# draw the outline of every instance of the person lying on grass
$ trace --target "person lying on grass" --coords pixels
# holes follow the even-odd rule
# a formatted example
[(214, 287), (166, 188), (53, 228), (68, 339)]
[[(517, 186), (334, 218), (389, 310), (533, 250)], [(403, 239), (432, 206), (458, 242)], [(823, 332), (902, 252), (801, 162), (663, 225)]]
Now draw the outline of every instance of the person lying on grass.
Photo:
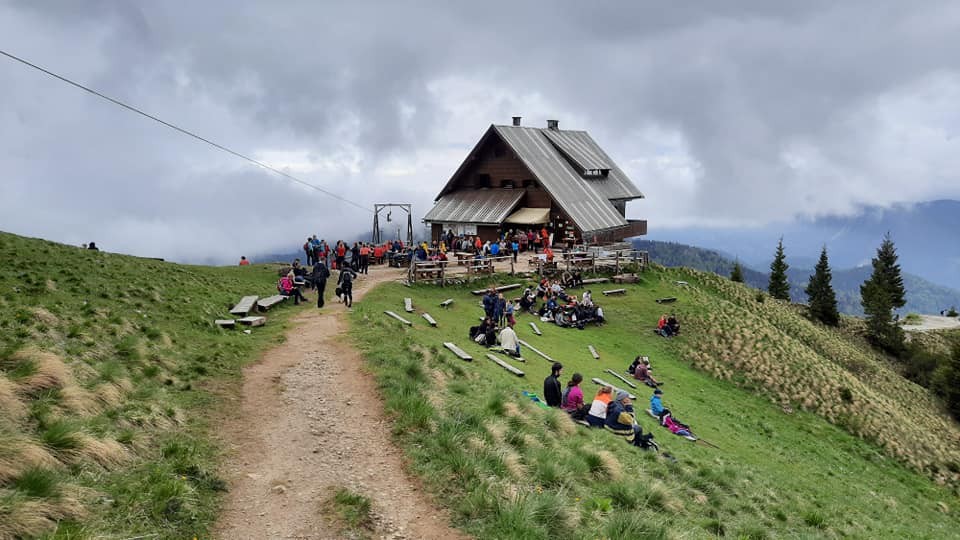
[(592, 427), (603, 428), (605, 424), (607, 408), (613, 397), (611, 385), (600, 387), (592, 402), (585, 421)]
[(655, 388), (661, 384), (655, 379), (650, 372), (651, 371), (649, 359), (645, 357), (641, 359), (639, 356), (636, 358), (641, 360), (636, 366), (634, 370), (634, 378), (642, 382), (648, 386)]
[(667, 413), (662, 417), (662, 425), (668, 429), (673, 434), (684, 437), (691, 440), (696, 440), (696, 437), (692, 433), (687, 425), (678, 422), (673, 419), (671, 414)]
[(499, 340), (505, 354), (519, 358), (521, 356), (519, 340), (517, 335), (513, 328), (513, 323), (509, 323), (506, 327), (502, 329), (499, 336)]
[(562, 396), (561, 403), (561, 409), (570, 414), (574, 420), (583, 420), (589, 411), (589, 407), (585, 405), (583, 393), (580, 387), (583, 378), (580, 373), (574, 373), (570, 381), (568, 382), (567, 387)]

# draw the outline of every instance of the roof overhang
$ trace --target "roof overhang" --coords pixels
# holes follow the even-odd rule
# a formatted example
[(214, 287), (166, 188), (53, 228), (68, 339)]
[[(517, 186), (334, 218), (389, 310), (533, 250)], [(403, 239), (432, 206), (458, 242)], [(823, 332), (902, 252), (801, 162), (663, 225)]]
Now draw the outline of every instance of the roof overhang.
[(524, 207), (519, 209), (505, 219), (505, 223), (524, 225), (534, 225), (548, 223), (550, 214), (550, 208), (528, 208)]

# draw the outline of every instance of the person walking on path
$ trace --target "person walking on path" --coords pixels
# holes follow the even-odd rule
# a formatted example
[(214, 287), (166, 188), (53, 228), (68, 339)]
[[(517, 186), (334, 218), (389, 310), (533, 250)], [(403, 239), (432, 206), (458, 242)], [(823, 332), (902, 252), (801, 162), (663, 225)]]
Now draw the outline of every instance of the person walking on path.
[(352, 296), (353, 280), (356, 276), (356, 273), (348, 267), (344, 267), (340, 271), (338, 279), (338, 287), (340, 288), (343, 301), (348, 308), (352, 307)]
[(562, 393), (561, 384), (559, 378), (563, 367), (561, 363), (555, 362), (552, 366), (551, 373), (544, 381), (544, 397), (548, 406), (555, 407), (561, 407)]
[(326, 282), (330, 275), (329, 270), (322, 259), (318, 259), (312, 270), (311, 279), (315, 288), (316, 288), (318, 297), (317, 304), (318, 309), (324, 307), (324, 298)]

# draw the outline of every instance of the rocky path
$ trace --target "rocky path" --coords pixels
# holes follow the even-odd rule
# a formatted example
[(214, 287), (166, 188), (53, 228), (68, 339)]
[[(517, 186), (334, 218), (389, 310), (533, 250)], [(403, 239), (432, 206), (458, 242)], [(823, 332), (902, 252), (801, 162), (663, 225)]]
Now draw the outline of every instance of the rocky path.
[[(343, 537), (324, 516), (328, 500), (338, 487), (346, 487), (372, 499), (375, 528), (373, 538), (398, 539), (454, 539), (467, 537), (448, 525), (444, 515), (404, 471), (401, 452), (390, 443), (390, 429), (373, 378), (362, 370), (362, 358), (346, 343), (345, 307), (334, 300), (318, 311), (314, 302), (297, 317), (285, 343), (267, 352), (261, 360), (245, 369), (241, 395), (230, 405), (220, 432), (223, 444), (231, 450), (225, 473), (230, 487), (215, 533), (222, 539), (334, 539)], [(355, 301), (362, 301), (363, 292), (378, 282), (396, 278), (396, 272), (380, 269), (355, 283)]]

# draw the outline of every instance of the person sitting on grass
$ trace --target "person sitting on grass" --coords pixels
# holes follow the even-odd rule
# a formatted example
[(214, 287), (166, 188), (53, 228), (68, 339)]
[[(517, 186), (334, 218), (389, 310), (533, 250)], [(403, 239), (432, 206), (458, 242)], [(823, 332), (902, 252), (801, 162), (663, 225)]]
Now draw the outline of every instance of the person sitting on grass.
[(660, 424), (664, 426), (664, 418), (669, 416), (673, 422), (685, 427), (689, 427), (687, 425), (672, 417), (672, 413), (669, 408), (664, 408), (661, 397), (663, 393), (661, 389), (657, 388), (654, 392), (650, 399), (650, 412), (658, 418)]
[(280, 279), (278, 286), (278, 290), (283, 296), (293, 297), (295, 305), (298, 305), (301, 300), (305, 301), (307, 300), (302, 294), (299, 287), (295, 282), (295, 276), (293, 271), (290, 271), (287, 275)]
[(521, 356), (519, 340), (517, 335), (513, 328), (513, 324), (512, 323), (502, 329), (499, 336), (499, 340), (505, 354), (519, 358)]
[(610, 402), (607, 409), (605, 427), (615, 434), (624, 437), (628, 442), (637, 446), (641, 446), (642, 436), (642, 430), (636, 422), (632, 402), (626, 392), (621, 390), (616, 395), (614, 400)]
[(567, 387), (562, 396), (561, 403), (561, 409), (570, 414), (576, 419), (582, 419), (588, 411), (584, 403), (584, 397), (582, 391), (579, 386), (583, 379), (581, 373), (574, 373), (570, 381), (568, 382)]
[(535, 305), (536, 297), (531, 287), (528, 287), (524, 292), (520, 300), (520, 306), (521, 310), (526, 312), (535, 313)]
[(643, 357), (638, 365), (637, 364), (634, 370), (634, 378), (642, 382), (650, 387), (655, 388), (661, 384), (650, 374), (651, 368), (649, 358)]
[(612, 392), (612, 387), (608, 385), (600, 387), (592, 402), (586, 418), (588, 425), (592, 427), (603, 428), (605, 424), (607, 408), (613, 397)]
[(679, 335), (680, 331), (680, 324), (677, 319), (675, 314), (671, 314), (666, 323), (670, 336), (674, 336)]
[(655, 332), (665, 337), (669, 337), (667, 326), (667, 315), (664, 313), (658, 321), (657, 326)]

